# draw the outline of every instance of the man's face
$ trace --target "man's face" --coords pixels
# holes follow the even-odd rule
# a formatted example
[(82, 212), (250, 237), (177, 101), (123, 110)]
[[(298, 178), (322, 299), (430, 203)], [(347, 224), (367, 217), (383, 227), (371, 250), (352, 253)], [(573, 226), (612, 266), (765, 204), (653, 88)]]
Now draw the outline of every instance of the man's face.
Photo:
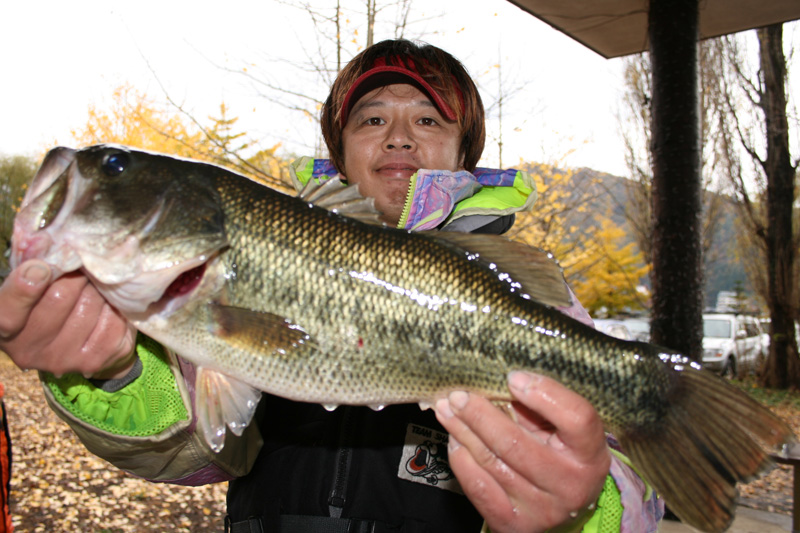
[(402, 213), (411, 177), (419, 168), (454, 171), (463, 169), (463, 156), (459, 153), (462, 135), (457, 123), (445, 119), (425, 93), (410, 84), (393, 84), (372, 90), (359, 99), (353, 107), (343, 130), (344, 162), (344, 173), (349, 183), (358, 184), (362, 196), (375, 198), (376, 207), (383, 213), (382, 219), (389, 224), (396, 225)]

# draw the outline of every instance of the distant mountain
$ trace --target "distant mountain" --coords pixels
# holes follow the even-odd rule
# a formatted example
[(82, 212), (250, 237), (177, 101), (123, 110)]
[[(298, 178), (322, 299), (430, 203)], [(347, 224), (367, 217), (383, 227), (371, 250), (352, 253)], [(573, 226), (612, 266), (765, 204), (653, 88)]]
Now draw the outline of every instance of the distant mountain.
[[(735, 225), (734, 221), (736, 216), (735, 207), (728, 197), (716, 195), (716, 199), (720, 201), (720, 213), (712, 238), (711, 250), (704, 258), (704, 306), (709, 309), (715, 306), (718, 293), (722, 291), (734, 291), (738, 285), (743, 286), (748, 297), (755, 298), (743, 266), (736, 256), (735, 250), (736, 244)], [(588, 169), (580, 169), (577, 173), (583, 183), (592, 183), (592, 210), (599, 213), (611, 213), (611, 218), (630, 235), (629, 240), (634, 241), (628, 222), (625, 218), (623, 206), (628, 202), (628, 179)], [(649, 286), (649, 279), (645, 282)]]

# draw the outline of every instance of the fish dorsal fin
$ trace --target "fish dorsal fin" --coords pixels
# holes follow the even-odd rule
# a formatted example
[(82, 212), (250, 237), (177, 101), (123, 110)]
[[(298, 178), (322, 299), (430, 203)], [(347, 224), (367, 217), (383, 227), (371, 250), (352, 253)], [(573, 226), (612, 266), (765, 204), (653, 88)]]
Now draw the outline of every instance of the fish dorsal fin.
[(261, 396), (260, 391), (242, 382), (218, 372), (198, 366), (196, 377), (195, 387), (196, 393), (196, 410), (198, 421), (198, 426), (206, 442), (214, 452), (219, 453), (224, 446), (227, 427), (235, 436), (241, 436), (244, 430), (252, 419)]
[(439, 232), (423, 232), (430, 238), (452, 249), (463, 251), (471, 260), (475, 260), (501, 275), (511, 283), (517, 283), (521, 286), (520, 293), (527, 295), (535, 301), (554, 307), (570, 307), (573, 303), (561, 267), (549, 252), (496, 235), (486, 234), (475, 234), (441, 231)]
[(308, 181), (297, 195), (302, 200), (335, 213), (367, 223), (378, 225), (384, 224), (379, 220), (381, 214), (375, 207), (373, 198), (365, 198), (360, 193), (357, 184), (351, 185), (345, 184), (338, 178), (333, 178), (320, 183), (313, 179)]

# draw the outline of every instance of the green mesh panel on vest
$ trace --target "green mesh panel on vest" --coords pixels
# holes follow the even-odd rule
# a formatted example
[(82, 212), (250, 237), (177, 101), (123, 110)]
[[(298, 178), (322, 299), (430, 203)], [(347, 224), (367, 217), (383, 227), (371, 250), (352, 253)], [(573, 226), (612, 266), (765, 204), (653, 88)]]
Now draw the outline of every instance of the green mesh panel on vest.
[(619, 533), (621, 526), (623, 508), (619, 490), (611, 475), (607, 475), (603, 489), (597, 503), (597, 508), (592, 518), (583, 528), (583, 533)]
[(139, 437), (157, 435), (175, 423), (188, 420), (189, 416), (182, 399), (169, 364), (169, 359), (163, 348), (156, 342), (140, 334), (137, 339), (137, 353), (142, 363), (142, 374), (132, 382), (117, 392), (106, 392), (96, 387), (79, 374), (70, 374), (57, 378), (51, 374), (43, 373), (42, 378), (58, 403), (73, 415), (85, 423), (112, 434)]

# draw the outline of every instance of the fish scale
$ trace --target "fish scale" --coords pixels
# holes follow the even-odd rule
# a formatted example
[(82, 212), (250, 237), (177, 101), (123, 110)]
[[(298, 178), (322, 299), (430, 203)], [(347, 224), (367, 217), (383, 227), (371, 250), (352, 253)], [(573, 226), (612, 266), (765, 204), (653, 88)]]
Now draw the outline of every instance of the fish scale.
[[(681, 355), (657, 346), (611, 338), (557, 311), (570, 300), (560, 270), (545, 253), (493, 236), (405, 232), (362, 222), (372, 216), (352, 188), (324, 185), (299, 199), (285, 195), (216, 166), (116, 146), (98, 145), (77, 151), (63, 148), (51, 150), (33, 181), (15, 221), (12, 265), (34, 257), (48, 261), (57, 273), (81, 269), (105, 297), (142, 331), (197, 366), (196, 397), (198, 424), (212, 449), (221, 450), (227, 428), (239, 435), (250, 419), (262, 391), (331, 407), (342, 404), (381, 406), (394, 403), (429, 404), (455, 390), (469, 390), (495, 400), (512, 400), (506, 381), (509, 371), (526, 370), (548, 375), (586, 398), (620, 442), (639, 473), (664, 496), (669, 506), (684, 522), (704, 531), (724, 531), (732, 522), (737, 481), (749, 481), (772, 465), (762, 445), (777, 449), (795, 439), (787, 425), (753, 399)], [(328, 210), (308, 203), (309, 196)]]
[[(235, 284), (227, 290), (231, 305), (272, 312), (299, 324), (316, 340), (351, 338), (338, 352), (337, 370), (348, 375), (331, 374), (330, 384), (323, 381), (297, 399), (331, 402), (331, 389), (344, 379), (351, 383), (350, 394), (335, 399), (337, 403), (393, 403), (433, 400), (458, 386), (500, 400), (511, 400), (504, 376), (511, 370), (534, 370), (558, 377), (568, 385), (580, 385), (583, 394), (594, 402), (608, 424), (615, 428), (623, 422), (613, 410), (606, 407), (608, 400), (634, 394), (635, 382), (608, 381), (602, 361), (627, 359), (595, 356), (609, 352), (595, 339), (586, 350), (556, 335), (536, 334), (536, 330), (564, 332), (573, 326), (561, 314), (519, 297), (508, 300), (508, 289), (495, 275), (453, 253), (444, 255), (441, 247), (423, 236), (360, 226), (323, 210), (310, 208), (299, 201), (289, 203), (284, 195), (267, 190), (272, 200), (255, 205), (227, 199), (251, 197), (236, 185), (244, 182), (225, 179), (218, 186), (227, 219), (239, 219), (244, 211), (269, 213), (266, 223), (237, 226), (228, 234), (233, 251), (239, 243), (275, 242), (278, 248), (269, 254), (243, 247), (232, 258), (244, 271), (282, 273), (271, 277), (263, 290), (272, 296), (269, 306), (247, 282)], [(366, 339), (392, 339), (391, 344), (373, 343), (360, 347), (354, 346), (353, 337), (335, 326), (332, 313), (346, 317), (346, 324)], [(362, 367), (364, 359), (385, 363), (369, 372), (347, 372)], [(650, 393), (656, 399), (632, 401), (632, 405), (660, 404), (666, 393)], [(422, 303), (406, 296), (408, 286), (425, 297)], [(445, 366), (449, 360), (470, 362), (464, 371), (457, 363)], [(423, 302), (431, 299), (448, 302), (430, 307)], [(352, 274), (370, 272), (370, 280), (359, 279)], [(393, 257), (395, 261), (373, 261), (373, 257)], [(412, 257), (422, 269), (408, 269)], [(333, 279), (328, 275), (333, 265), (337, 265)], [(365, 243), (369, 242), (372, 253), (367, 255)], [(489, 340), (492, 349), (480, 347)], [(398, 376), (408, 376), (394, 386)], [(527, 325), (515, 324), (513, 320), (524, 321)]]

